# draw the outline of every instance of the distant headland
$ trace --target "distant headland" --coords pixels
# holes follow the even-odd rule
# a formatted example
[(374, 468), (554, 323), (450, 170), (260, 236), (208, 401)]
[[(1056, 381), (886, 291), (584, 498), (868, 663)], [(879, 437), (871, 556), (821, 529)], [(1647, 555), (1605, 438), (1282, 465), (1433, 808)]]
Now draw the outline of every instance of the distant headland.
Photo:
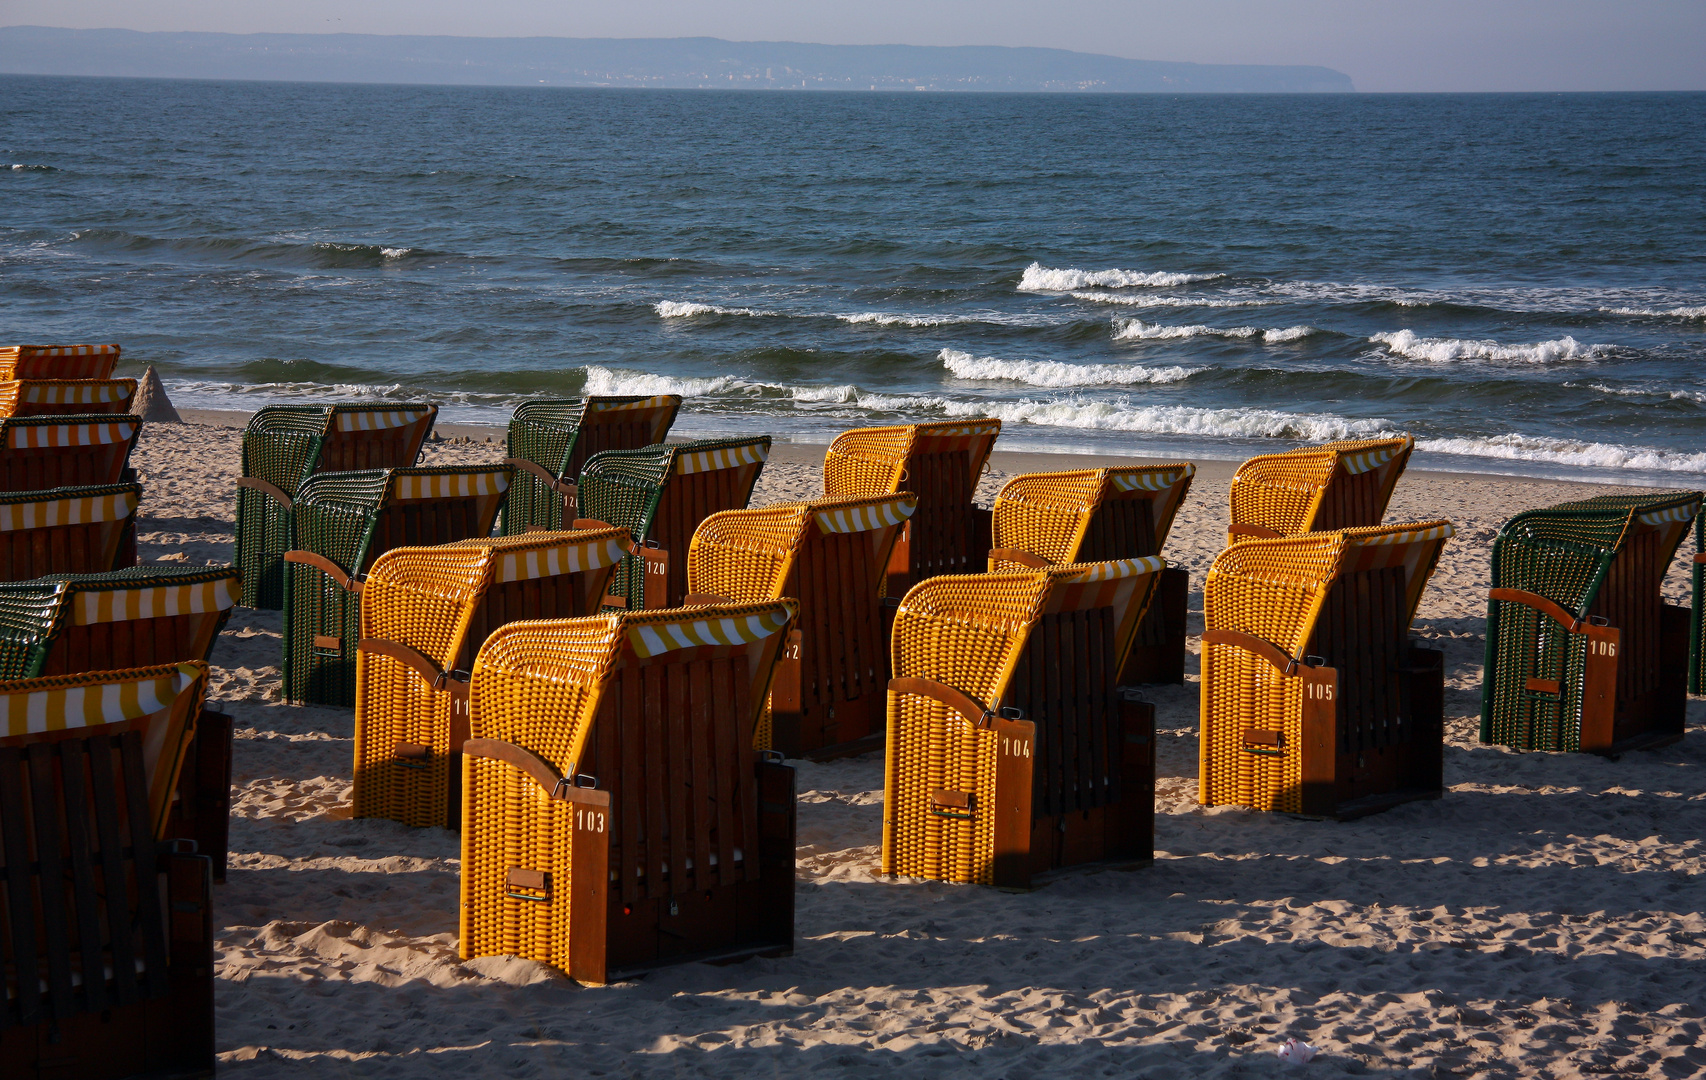
[(233, 34), (0, 26), (0, 73), (171, 78), (509, 86), (1111, 93), (1313, 93), (1354, 91), (1351, 79), (1341, 72), (1318, 66), (1204, 64), (1139, 60), (1054, 49), (975, 46), (833, 45), (780, 42), (734, 42), (713, 38), (500, 38), (334, 34)]

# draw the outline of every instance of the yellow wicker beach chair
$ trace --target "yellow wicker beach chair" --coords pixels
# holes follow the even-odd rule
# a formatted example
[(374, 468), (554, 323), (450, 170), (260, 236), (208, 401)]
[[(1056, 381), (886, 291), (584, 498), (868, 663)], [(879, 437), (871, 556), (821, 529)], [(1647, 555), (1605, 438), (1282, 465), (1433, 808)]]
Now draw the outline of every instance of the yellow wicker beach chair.
[(918, 508), (895, 547), (891, 559), (887, 595), (899, 596), (912, 584), (936, 575), (974, 572), (982, 568), (990, 534), (989, 512), (973, 504), (975, 490), (1000, 430), (1000, 420), (982, 419), (846, 430), (836, 437), (825, 456), (824, 489), (826, 496), (865, 497), (910, 492), (919, 498)]
[(0, 382), (15, 380), (109, 380), (122, 350), (118, 344), (84, 344), (80, 345), (25, 345), (0, 347)]
[(212, 914), (209, 859), (170, 839), (168, 811), (205, 686), (206, 666), (189, 664), (0, 683), (0, 878), (8, 901), (0, 923), (0, 1062), (6, 1077), (69, 1076), (98, 1080), (137, 1075), (210, 1075), (214, 1066)]
[(1201, 678), (1200, 799), (1204, 805), (1227, 805), (1341, 818), (1363, 816), (1412, 799), (1437, 798), (1442, 792), (1443, 716), (1443, 653), (1414, 645), (1407, 632), (1452, 526), (1444, 520), (1252, 540), (1230, 546), (1218, 556), (1207, 577)]
[(471, 739), (463, 746), (461, 956), (517, 955), (556, 966), (583, 983), (595, 984), (664, 964), (792, 951), (795, 832), (793, 770), (751, 746), (756, 721), (794, 605), (783, 601), (508, 624), (494, 633), (480, 650), (471, 679)]
[(0, 494), (0, 581), (22, 581), (50, 574), (104, 573), (134, 562), (134, 546), (126, 553), (124, 543), (141, 496), (140, 485), (127, 483)]
[(83, 415), (16, 417), (0, 420), (0, 491), (31, 491), (70, 486), (91, 486), (117, 483), (123, 480), (128, 460), (142, 426), (141, 418), (131, 415)]
[(1017, 888), (1028, 887), (1034, 873), (1098, 859), (1147, 860), (1153, 858), (1154, 769), (1153, 708), (1117, 685), (1115, 678), (1165, 562), (1154, 556), (1014, 572), (938, 577), (915, 586), (903, 599), (895, 620), (887, 734), (882, 869), (883, 873)]
[(683, 400), (677, 395), (651, 396), (589, 397), (583, 400), (540, 400), (525, 402), (517, 408), (508, 428), (506, 462), (516, 469), (516, 482), (511, 488), (504, 508), (501, 529), (504, 535), (518, 535), (533, 528), (562, 529), (578, 516), (576, 480), (588, 458), (607, 450), (638, 450), (664, 441)]
[(877, 748), (882, 739), (888, 676), (887, 635), (881, 606), (891, 548), (917, 504), (915, 496), (904, 494), (863, 498), (831, 498), (719, 513), (705, 519), (693, 536), (688, 557), (688, 602), (756, 602), (792, 596), (801, 605), (795, 628), (776, 673), (770, 709), (760, 721), (755, 748), (779, 750), (787, 756), (840, 756)]
[(1398, 438), (1334, 442), (1249, 459), (1239, 468), (1230, 485), (1231, 519), (1229, 543), (1251, 538), (1271, 538), (1311, 532), (1381, 525), (1395, 485), (1413, 452), (1414, 439), (1406, 435)]
[[(1193, 464), (1154, 465), (1019, 475), (1008, 482), (998, 494), (993, 511), (990, 571), (1159, 555), (1179, 506), (1183, 503), (1196, 470)], [(1168, 567), (1164, 570), (1119, 680), (1121, 684), (1184, 683), (1188, 574), (1182, 568)]]
[(136, 379), (99, 380), (43, 379), (18, 379), (0, 382), (0, 417), (84, 414), (128, 414), (137, 389)]
[(375, 561), (362, 592), (359, 652), (356, 663), (354, 816), (389, 818), (414, 827), (460, 827), (460, 747), (468, 737), (468, 675), (480, 645), (498, 628), (514, 621), (585, 616), (600, 611), (611, 570), (632, 546), (626, 529), (608, 528), (580, 531), (538, 531), (517, 537), (474, 539), (440, 546), (395, 548)]

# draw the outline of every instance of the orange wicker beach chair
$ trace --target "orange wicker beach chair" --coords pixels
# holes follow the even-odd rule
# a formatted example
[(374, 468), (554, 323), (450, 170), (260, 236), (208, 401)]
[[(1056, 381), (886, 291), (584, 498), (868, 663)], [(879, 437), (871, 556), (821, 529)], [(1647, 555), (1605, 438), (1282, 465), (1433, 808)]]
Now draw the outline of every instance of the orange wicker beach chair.
[(297, 546), (282, 555), (287, 568), (284, 619), (284, 697), (286, 701), (331, 705), (354, 705), (356, 654), (363, 579), (375, 559), (395, 547), (432, 545), (489, 536), (513, 473), (507, 465), (408, 468), (321, 473), (303, 482), (292, 509)]
[(882, 872), (948, 881), (1025, 888), (1036, 873), (1098, 859), (1150, 860), (1153, 856), (1154, 775), (1153, 708), (1116, 684), (1115, 677), (1165, 563), (1154, 556), (1014, 572), (934, 578), (912, 588), (903, 599), (895, 620), (887, 734)]
[(502, 534), (515, 536), (532, 528), (562, 529), (578, 517), (575, 481), (588, 458), (607, 450), (635, 450), (663, 442), (680, 408), (681, 398), (675, 395), (650, 396), (592, 397), (581, 400), (544, 400), (527, 402), (518, 407), (508, 427), (506, 462), (516, 469), (516, 482), (511, 488), (503, 511)]
[(689, 602), (751, 602), (793, 597), (800, 603), (800, 612), (776, 674), (770, 709), (760, 721), (756, 749), (775, 749), (790, 757), (860, 753), (881, 745), (887, 704), (888, 640), (881, 606), (890, 551), (918, 503), (910, 493), (866, 498), (831, 498), (719, 513), (705, 519), (693, 536), (688, 559)]
[(437, 405), (319, 405), (311, 406), (269, 406), (258, 411), (244, 430), (236, 519), (238, 563), (244, 575), (244, 606), (279, 610), (284, 604), (283, 553), (293, 544), (292, 504), (301, 485), (315, 473), (413, 467), (420, 459), (421, 447), (437, 418)]
[(472, 739), (463, 745), (461, 956), (518, 955), (556, 966), (580, 982), (594, 984), (670, 963), (792, 952), (796, 807), (792, 769), (751, 746), (755, 724), (794, 605), (783, 601), (508, 624), (494, 633), (479, 651), (472, 677)]
[(1412, 799), (1437, 798), (1442, 792), (1443, 716), (1443, 653), (1415, 646), (1407, 636), (1423, 591), (1453, 526), (1446, 520), (1352, 529), (1235, 544), (1220, 552), (1206, 579), (1202, 669), (1199, 800), (1205, 805), (1229, 805), (1344, 819), (1373, 813)]
[[(733, 439), (707, 439), (630, 451), (606, 451), (589, 459), (579, 478), (580, 529), (602, 523), (627, 528), (640, 548), (617, 568), (610, 592), (623, 599), (629, 609), (679, 606), (689, 592), (686, 555), (695, 530), (711, 514), (746, 507), (773, 442), (768, 435)], [(658, 592), (653, 578), (663, 581), (663, 593)]]
[(469, 736), (468, 680), (479, 646), (498, 628), (514, 621), (585, 616), (599, 612), (611, 571), (632, 545), (625, 529), (606, 528), (572, 532), (537, 531), (518, 537), (470, 540), (440, 546), (396, 548), (375, 560), (362, 592), (359, 652), (356, 663), (354, 816), (389, 818), (414, 827), (460, 827), (460, 748)]
[(141, 497), (140, 485), (133, 483), (79, 487), (64, 487), (39, 491), (0, 493), (0, 581), (21, 581), (51, 574), (104, 573), (134, 562), (134, 546), (126, 552), (125, 540)]
[(1415, 439), (1408, 437), (1332, 442), (1282, 453), (1253, 457), (1242, 464), (1230, 484), (1231, 520), (1229, 543), (1251, 538), (1270, 538), (1314, 531), (1328, 531), (1381, 524), (1395, 486), (1413, 451)]
[(1648, 494), (1606, 496), (1520, 513), (1505, 523), (1494, 542), (1483, 685), (1481, 741), (1526, 749), (1612, 754), (1675, 742), (1684, 735), (1690, 623), (1688, 610), (1662, 602), (1662, 583), (1675, 552), (1701, 509), (1702, 492), (1661, 491)]
[(0, 382), (0, 417), (87, 414), (128, 414), (137, 389), (136, 379), (96, 380), (52, 379), (17, 379)]
[(101, 380), (110, 379), (122, 348), (116, 344), (84, 344), (80, 345), (24, 345), (0, 347), (0, 382), (15, 380)]
[(0, 420), (0, 491), (33, 491), (57, 487), (113, 484), (123, 480), (128, 460), (142, 426), (141, 418), (131, 415), (83, 414), (79, 415), (16, 417)]
[[(993, 511), (990, 571), (1160, 555), (1177, 511), (1187, 494), (1196, 469), (1191, 463), (1156, 466), (1138, 466), (1020, 475), (1009, 481), (998, 494)], [(1184, 683), (1188, 574), (1181, 568), (1165, 568), (1118, 681), (1122, 684)]]
[(919, 497), (919, 505), (892, 554), (887, 595), (900, 596), (910, 585), (936, 575), (975, 572), (983, 568), (990, 533), (989, 512), (972, 503), (975, 491), (1001, 427), (998, 419), (981, 419), (847, 430), (835, 438), (826, 454), (824, 469), (825, 495), (870, 497), (908, 491)]
[(7, 899), (0, 930), (0, 1060), (7, 1078), (60, 1075), (99, 1080), (138, 1075), (211, 1075), (214, 1066), (212, 916), (209, 860), (170, 838), (169, 808), (205, 684), (206, 666), (196, 663), (0, 683), (0, 877)]

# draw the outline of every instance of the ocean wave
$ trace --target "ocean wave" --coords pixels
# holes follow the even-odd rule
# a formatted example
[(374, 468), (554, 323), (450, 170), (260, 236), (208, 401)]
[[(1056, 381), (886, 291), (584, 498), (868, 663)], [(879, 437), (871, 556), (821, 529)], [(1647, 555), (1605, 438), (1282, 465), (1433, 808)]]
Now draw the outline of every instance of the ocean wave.
[(1046, 268), (1033, 261), (1023, 272), (1017, 287), (1019, 291), (1068, 291), (1094, 287), (1168, 287), (1213, 280), (1225, 277), (1222, 273), (1200, 274), (1169, 272), (1147, 272), (1119, 269), (1088, 271), (1071, 268)]
[(1095, 292), (1075, 292), (1068, 293), (1071, 298), (1091, 302), (1138, 307), (1211, 308), (1225, 308), (1259, 306), (1266, 306), (1276, 302), (1259, 299), (1231, 299), (1189, 296), (1158, 296)]
[(1650, 387), (1616, 387), (1598, 383), (1585, 383), (1565, 382), (1561, 385), (1566, 388), (1588, 388), (1608, 395), (1630, 397), (1648, 397), (1672, 400), (1683, 400), (1706, 404), (1706, 392)]
[(1603, 313), (1627, 316), (1696, 319), (1706, 319), (1706, 306), (1682, 306), (1668, 309), (1627, 307), (1599, 308)]
[(921, 316), (899, 315), (877, 312), (863, 312), (851, 314), (838, 314), (834, 316), (838, 320), (852, 324), (872, 324), (880, 326), (901, 326), (919, 328), (940, 326), (960, 323), (981, 321), (973, 318), (948, 316)]
[(48, 165), (15, 163), (6, 167), (13, 171), (24, 171), (38, 172), (60, 171), (56, 168)]
[(1175, 326), (1147, 323), (1136, 319), (1116, 320), (1113, 340), (1164, 340), (1211, 336), (1233, 339), (1259, 339), (1265, 343), (1274, 344), (1292, 342), (1323, 332), (1317, 328), (1308, 326), (1268, 329), (1247, 326), (1224, 328), (1201, 325)]
[(708, 304), (692, 302), (660, 301), (653, 305), (654, 310), (660, 318), (687, 318), (707, 315), (730, 316), (764, 316), (776, 314), (747, 308), (731, 308)]
[(1582, 467), (1685, 473), (1706, 473), (1706, 453), (1681, 453), (1653, 448), (1510, 434), (1485, 438), (1420, 439), (1416, 445), (1420, 450), (1478, 457)]
[(1369, 338), (1370, 343), (1383, 345), (1393, 354), (1411, 359), (1441, 362), (1468, 360), (1521, 361), (1541, 363), (1562, 360), (1591, 359), (1607, 355), (1612, 348), (1604, 345), (1585, 345), (1570, 337), (1530, 344), (1508, 345), (1489, 340), (1471, 340), (1447, 338), (1423, 338), (1406, 329), (1393, 333), (1378, 333)]
[(1134, 385), (1179, 382), (1205, 369), (1197, 368), (1107, 364), (1074, 365), (1055, 361), (1021, 360), (1005, 360), (994, 357), (976, 357), (958, 350), (942, 349), (938, 357), (947, 369), (959, 378), (974, 380), (1006, 380), (1042, 387), (1076, 387)]
[(649, 396), (673, 394), (685, 397), (700, 397), (753, 386), (732, 376), (698, 377), (681, 377), (615, 369), (594, 365), (584, 367), (585, 381), (580, 393), (589, 396)]

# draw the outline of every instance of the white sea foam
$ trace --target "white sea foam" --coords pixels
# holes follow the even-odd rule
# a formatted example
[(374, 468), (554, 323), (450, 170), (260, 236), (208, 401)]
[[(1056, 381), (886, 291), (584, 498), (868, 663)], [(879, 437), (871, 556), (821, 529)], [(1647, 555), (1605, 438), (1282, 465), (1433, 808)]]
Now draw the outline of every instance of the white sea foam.
[(585, 384), (582, 390), (583, 395), (618, 396), (634, 395), (645, 396), (673, 394), (685, 397), (698, 397), (752, 386), (732, 376), (721, 376), (704, 378), (678, 377), (614, 369), (589, 364), (585, 369)]
[(1220, 273), (1202, 274), (1167, 272), (1147, 272), (1119, 269), (1088, 271), (1072, 268), (1046, 268), (1034, 262), (1023, 271), (1018, 287), (1018, 291), (1068, 291), (1094, 287), (1168, 287), (1218, 279), (1226, 276)]
[(387, 258), (401, 258), (413, 252), (414, 249), (407, 247), (381, 247), (381, 254)]
[(1059, 388), (1150, 384), (1179, 382), (1204, 369), (1177, 366), (1165, 367), (1150, 367), (1134, 364), (1104, 364), (1076, 365), (1053, 361), (1025, 360), (1006, 360), (994, 357), (975, 357), (959, 350), (943, 349), (938, 355), (944, 366), (957, 377), (974, 380), (1007, 380), (1034, 386)]
[(660, 301), (654, 305), (654, 310), (660, 318), (685, 318), (706, 315), (747, 316), (759, 316), (774, 314), (747, 308), (732, 308), (694, 302)]
[(794, 401), (806, 403), (856, 403), (859, 398), (858, 386), (848, 385), (809, 387), (789, 387), (790, 395)]
[(1274, 344), (1291, 342), (1322, 332), (1316, 328), (1308, 326), (1295, 326), (1287, 328), (1265, 329), (1249, 326), (1225, 328), (1200, 325), (1176, 326), (1148, 323), (1136, 319), (1116, 320), (1113, 340), (1166, 340), (1210, 336), (1232, 339), (1260, 339), (1265, 343)]
[(1662, 317), (1694, 319), (1706, 319), (1706, 306), (1682, 306), (1667, 309), (1640, 307), (1624, 307), (1604, 308), (1598, 309), (1604, 313), (1629, 316)]
[(1083, 301), (1137, 307), (1208, 308), (1223, 308), (1265, 306), (1275, 302), (1258, 299), (1234, 299), (1188, 296), (1129, 294), (1101, 292), (1076, 292), (1070, 292), (1069, 297)]
[(1571, 466), (1686, 473), (1706, 473), (1706, 453), (1680, 453), (1653, 448), (1510, 434), (1487, 438), (1421, 439), (1416, 443), (1419, 450), (1507, 460), (1536, 462)]
[(1507, 345), (1488, 340), (1471, 340), (1447, 338), (1423, 338), (1406, 329), (1393, 333), (1374, 334), (1369, 340), (1373, 343), (1383, 345), (1393, 354), (1411, 359), (1439, 362), (1467, 360), (1523, 361), (1540, 363), (1562, 360), (1591, 359), (1606, 355), (1611, 351), (1609, 345), (1585, 345), (1570, 337), (1530, 344)]
[(872, 324), (880, 326), (933, 327), (968, 322), (983, 321), (965, 317), (943, 316), (923, 316), (901, 315), (877, 312), (864, 312), (849, 314), (839, 314), (834, 317), (849, 324)]
[(1615, 396), (1665, 398), (1671, 400), (1686, 400), (1698, 403), (1706, 403), (1706, 392), (1654, 387), (1616, 387), (1595, 383), (1582, 384), (1571, 382), (1561, 384), (1567, 388), (1579, 388), (1584, 387)]

